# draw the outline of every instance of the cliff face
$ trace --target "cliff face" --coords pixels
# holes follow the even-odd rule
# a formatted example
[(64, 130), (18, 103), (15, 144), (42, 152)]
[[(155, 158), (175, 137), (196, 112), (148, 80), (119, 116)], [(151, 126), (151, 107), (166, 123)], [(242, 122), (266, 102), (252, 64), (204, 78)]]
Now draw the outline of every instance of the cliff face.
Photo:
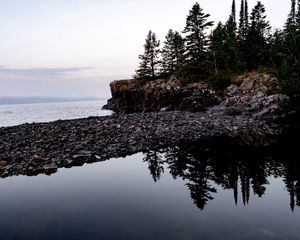
[(212, 88), (209, 87), (208, 84), (202, 82), (190, 84), (183, 86), (179, 80), (173, 77), (168, 80), (158, 80), (145, 82), (134, 80), (124, 80), (112, 82), (110, 85), (112, 97), (104, 107), (104, 108), (123, 113), (145, 112), (166, 111), (172, 111), (172, 110), (196, 112), (203, 111), (210, 107), (220, 103), (221, 99)]
[(183, 111), (196, 112), (207, 111), (213, 115), (225, 115), (229, 116), (244, 115), (254, 117), (269, 119), (273, 119), (286, 114), (290, 111), (290, 100), (287, 96), (277, 93), (279, 89), (278, 79), (270, 74), (253, 72), (237, 77), (230, 86), (226, 88), (221, 96), (217, 95), (215, 91), (206, 83), (201, 82), (184, 85), (177, 78), (173, 77), (167, 80), (158, 80), (146, 82), (133, 80), (116, 81), (110, 84), (112, 97), (104, 108), (112, 110), (118, 113), (149, 112), (158, 111)]

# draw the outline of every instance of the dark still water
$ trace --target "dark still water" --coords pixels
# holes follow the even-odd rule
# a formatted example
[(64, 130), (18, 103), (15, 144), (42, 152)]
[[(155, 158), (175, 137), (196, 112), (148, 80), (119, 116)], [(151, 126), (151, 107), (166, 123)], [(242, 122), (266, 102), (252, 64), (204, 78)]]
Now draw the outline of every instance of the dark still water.
[(300, 168), (296, 157), (274, 153), (275, 158), (263, 153), (258, 154), (251, 151), (244, 152), (224, 153), (204, 148), (199, 152), (197, 148), (173, 147), (159, 152), (151, 151), (146, 154), (141, 153), (122, 159), (116, 159), (68, 169), (61, 169), (51, 176), (41, 175), (33, 177), (18, 176), (0, 180), (0, 239), (149, 239), (300, 239)]

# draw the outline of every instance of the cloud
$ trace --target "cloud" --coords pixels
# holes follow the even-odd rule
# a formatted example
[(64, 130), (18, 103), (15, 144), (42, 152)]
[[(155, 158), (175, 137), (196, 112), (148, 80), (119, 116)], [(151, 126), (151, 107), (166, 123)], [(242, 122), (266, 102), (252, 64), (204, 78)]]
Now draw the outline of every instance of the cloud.
[(63, 76), (69, 73), (77, 72), (80, 71), (93, 69), (90, 67), (80, 67), (60, 68), (8, 68), (1, 66), (0, 67), (0, 77), (6, 76), (13, 77), (27, 77), (33, 78), (37, 77), (46, 78), (54, 78)]

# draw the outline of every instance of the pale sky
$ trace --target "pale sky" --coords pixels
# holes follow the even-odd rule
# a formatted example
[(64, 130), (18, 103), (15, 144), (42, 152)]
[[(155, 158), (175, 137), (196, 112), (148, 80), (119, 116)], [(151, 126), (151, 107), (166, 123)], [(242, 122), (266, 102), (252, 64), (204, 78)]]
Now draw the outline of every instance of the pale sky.
[[(0, 0), (0, 96), (91, 96), (106, 97), (110, 96), (108, 83), (115, 79), (131, 78), (139, 62), (138, 55), (143, 52), (143, 46), (147, 33), (150, 29), (156, 33), (162, 43), (169, 28), (182, 32), (187, 15), (196, 0), (111, 0), (107, 1), (97, 0)], [(289, 12), (290, 0), (260, 0), (266, 7), (268, 19), (273, 27), (282, 27)], [(206, 13), (212, 14), (210, 20), (225, 22), (230, 14), (232, 0), (199, 0), (200, 5)], [(255, 4), (257, 0), (248, 0), (250, 11)], [(236, 0), (238, 15), (240, 0)]]

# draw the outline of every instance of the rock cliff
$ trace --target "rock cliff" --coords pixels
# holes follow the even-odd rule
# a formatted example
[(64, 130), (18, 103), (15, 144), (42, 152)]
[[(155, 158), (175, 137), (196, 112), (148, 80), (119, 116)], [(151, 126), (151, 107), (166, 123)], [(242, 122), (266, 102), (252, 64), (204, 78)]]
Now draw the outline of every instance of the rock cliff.
[(233, 116), (240, 115), (264, 119), (265, 120), (273, 120), (279, 118), (285, 117), (285, 115), (290, 113), (291, 109), (291, 104), (289, 96), (277, 93), (280, 91), (278, 79), (270, 74), (249, 73), (238, 77), (235, 82), (225, 89), (223, 95), (223, 100), (220, 104), (209, 109), (209, 113)]
[(212, 88), (209, 87), (207, 83), (200, 82), (183, 85), (176, 77), (172, 77), (168, 80), (162, 79), (144, 82), (135, 80), (127, 80), (115, 81), (110, 84), (112, 97), (104, 107), (105, 109), (109, 109), (119, 113), (149, 112), (164, 111), (186, 111), (195, 112), (204, 111), (209, 107), (213, 106), (220, 103), (221, 99)]
[(222, 94), (219, 94), (206, 83), (200, 82), (183, 85), (181, 81), (174, 76), (167, 80), (155, 80), (146, 82), (134, 80), (130, 80), (116, 81), (110, 84), (111, 88), (112, 97), (104, 107), (105, 109), (109, 109), (119, 113), (150, 112), (157, 111), (185, 111), (194, 112), (207, 111), (214, 115), (225, 115), (232, 116), (241, 115), (269, 119), (277, 118), (289, 113), (290, 109), (290, 99), (286, 95), (278, 94), (279, 90), (279, 86), (278, 79), (271, 74), (254, 72), (242, 75), (233, 80), (232, 84), (224, 90)]

